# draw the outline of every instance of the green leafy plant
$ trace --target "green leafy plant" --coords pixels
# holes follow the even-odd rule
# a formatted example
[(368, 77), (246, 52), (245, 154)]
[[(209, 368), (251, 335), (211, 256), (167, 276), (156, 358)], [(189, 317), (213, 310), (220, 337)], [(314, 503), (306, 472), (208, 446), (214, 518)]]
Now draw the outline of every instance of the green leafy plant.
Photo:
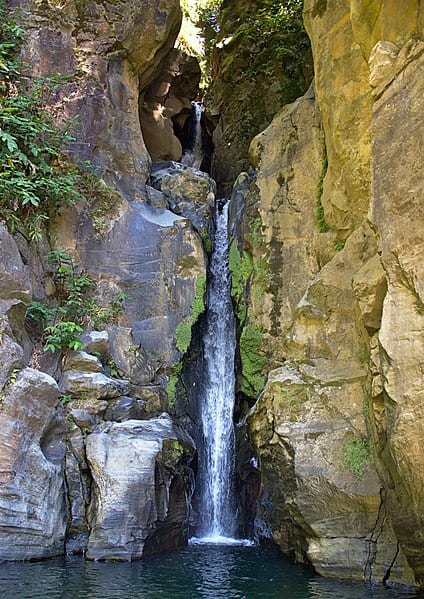
[(41, 329), (44, 343), (44, 350), (50, 352), (82, 349), (83, 345), (79, 337), (90, 323), (96, 327), (115, 322), (123, 309), (124, 303), (128, 296), (123, 293), (116, 294), (109, 303), (103, 306), (99, 305), (95, 297), (95, 282), (87, 273), (78, 269), (68, 252), (61, 250), (53, 250), (48, 255), (48, 261), (51, 267), (51, 275), (56, 287), (57, 305), (50, 307), (40, 302), (34, 301), (29, 304), (26, 314), (26, 318), (32, 326)]
[(83, 345), (79, 338), (79, 337), (84, 331), (83, 327), (72, 321), (61, 321), (56, 324), (46, 327), (44, 332), (45, 334), (45, 339), (44, 350), (54, 352), (58, 350), (70, 349), (76, 351), (82, 349)]
[(72, 397), (69, 395), (65, 395), (62, 395), (58, 398), (60, 403), (64, 406), (65, 406), (72, 401)]
[(19, 54), (25, 35), (23, 27), (4, 7), (4, 3), (0, 3), (0, 10), (0, 215), (12, 233), (17, 227), (31, 239), (37, 241), (41, 239), (44, 224), (65, 205), (73, 203), (82, 197), (78, 188), (80, 180), (79, 170), (64, 158), (61, 149), (65, 144), (73, 139), (64, 121), (61, 128), (55, 124), (51, 113), (46, 106), (50, 95), (62, 80), (61, 76), (39, 79), (29, 78), (19, 58)]
[(111, 377), (118, 378), (119, 376), (118, 366), (117, 366), (115, 361), (112, 359), (110, 359), (107, 364), (107, 369), (108, 367), (109, 374)]
[(343, 462), (343, 466), (359, 477), (363, 476), (366, 468), (373, 460), (371, 446), (369, 441), (361, 437), (353, 437), (347, 441), (344, 447)]

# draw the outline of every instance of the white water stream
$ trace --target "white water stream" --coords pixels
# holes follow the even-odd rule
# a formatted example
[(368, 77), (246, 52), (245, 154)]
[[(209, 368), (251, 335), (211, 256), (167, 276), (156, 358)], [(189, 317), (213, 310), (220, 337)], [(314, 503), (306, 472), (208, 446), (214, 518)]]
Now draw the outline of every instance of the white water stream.
[(218, 542), (231, 544), (236, 531), (236, 524), (233, 486), (234, 472), (234, 438), (233, 415), (235, 396), (235, 383), (234, 360), (236, 344), (235, 320), (231, 298), (231, 281), (228, 262), (229, 246), (227, 226), (229, 202), (221, 200), (217, 202), (215, 219), (216, 229), (210, 267), (210, 277), (207, 296), (207, 323), (204, 338), (204, 352), (206, 365), (205, 390), (201, 408), (201, 421), (203, 432), (203, 444), (199, 451), (200, 464), (199, 465), (202, 478), (200, 507), (201, 531), (201, 538), (192, 542)]
[(184, 165), (199, 169), (202, 163), (203, 158), (202, 145), (202, 138), (201, 121), (203, 106), (203, 104), (199, 102), (192, 102), (193, 107), (194, 123), (195, 135), (194, 133), (193, 147), (185, 151), (181, 161)]

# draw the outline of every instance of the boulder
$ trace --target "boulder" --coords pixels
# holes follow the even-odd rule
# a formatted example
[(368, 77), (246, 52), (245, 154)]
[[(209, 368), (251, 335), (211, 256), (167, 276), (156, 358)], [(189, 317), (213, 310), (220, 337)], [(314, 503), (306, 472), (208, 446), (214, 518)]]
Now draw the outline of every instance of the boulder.
[(146, 411), (144, 407), (145, 402), (140, 401), (131, 397), (124, 396), (113, 402), (110, 402), (107, 410), (104, 416), (106, 420), (118, 422), (133, 419), (142, 419), (146, 417)]
[(95, 355), (98, 354), (101, 356), (102, 360), (107, 358), (109, 351), (109, 335), (107, 331), (89, 331), (91, 332), (84, 333), (81, 337), (81, 341), (83, 345), (85, 352)]
[(194, 450), (191, 439), (175, 427), (168, 416), (148, 421), (130, 420), (120, 423), (108, 424), (89, 434), (86, 441), (86, 454), (93, 480), (93, 497), (90, 509), (90, 535), (86, 554), (88, 559), (131, 560), (140, 558), (146, 553), (172, 549), (182, 546), (188, 541), (188, 508), (190, 496), (190, 464)]
[(83, 351), (79, 351), (77, 352), (69, 352), (66, 356), (62, 368), (63, 371), (72, 370), (76, 370), (90, 372), (95, 372), (100, 373), (104, 370), (102, 364), (97, 356), (88, 353)]
[(210, 224), (211, 214), (215, 199), (216, 191), (216, 183), (207, 174), (188, 166), (174, 162), (157, 162), (152, 165), (150, 181), (153, 186), (163, 192), (168, 201), (169, 208), (175, 213), (190, 219), (196, 228), (200, 230), (206, 230)]
[(99, 372), (91, 372), (72, 370), (68, 370), (63, 373), (59, 383), (60, 392), (64, 395), (68, 395), (86, 400), (95, 399), (107, 399), (116, 397), (126, 394), (130, 387), (129, 381), (125, 380), (111, 378)]
[(49, 375), (26, 367), (19, 374), (15, 382), (4, 391), (0, 409), (0, 560), (34, 560), (63, 554), (66, 524), (65, 493), (62, 466), (65, 450), (63, 439), (65, 424), (58, 400), (58, 388), (56, 382)]
[[(395, 580), (411, 580), (411, 573), (404, 556), (399, 550), (391, 522), (385, 517), (388, 507), (369, 446), (364, 440), (367, 434), (363, 419), (362, 382), (345, 372), (340, 382), (325, 383), (311, 380), (294, 367), (285, 366), (270, 372), (265, 389), (249, 417), (251, 433), (259, 454), (262, 481), (257, 516), (261, 532), (272, 536), (286, 554), (294, 553), (298, 560), (309, 562), (320, 575), (344, 578), (358, 578), (369, 577), (382, 580), (388, 571)], [(343, 399), (349, 393), (349, 403)]]

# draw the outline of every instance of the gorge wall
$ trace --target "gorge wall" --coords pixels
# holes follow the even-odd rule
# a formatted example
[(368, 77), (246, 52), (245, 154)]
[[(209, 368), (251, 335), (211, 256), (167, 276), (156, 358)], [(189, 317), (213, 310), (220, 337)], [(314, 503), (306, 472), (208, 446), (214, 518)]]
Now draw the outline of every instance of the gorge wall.
[[(422, 436), (422, 271), (418, 256), (422, 247), (422, 178), (417, 174), (422, 157), (422, 59), (423, 11), (418, 2), (402, 3), (402, 18), (397, 1), (367, 3), (308, 0), (304, 4), (304, 20), (313, 47), (315, 82), (304, 96), (282, 109), (250, 145), (250, 158), (255, 170), (253, 182), (241, 175), (233, 196), (238, 205), (233, 245), (234, 297), (241, 323), (239, 388), (242, 394), (259, 398), (246, 417), (258, 452), (262, 481), (257, 520), (258, 535), (274, 539), (286, 553), (294, 553), (298, 560), (311, 563), (322, 574), (423, 584), (423, 570), (421, 470), (424, 456), (419, 443)], [(231, 41), (223, 52), (231, 53)]]
[[(220, 189), (228, 191), (233, 183), (230, 263), (233, 299), (238, 320), (238, 415), (258, 453), (261, 485), (255, 522), (256, 536), (271, 540), (324, 575), (424, 585), (423, 384), (423, 277), (422, 138), (422, 80), (424, 9), (419, 1), (376, 0), (372, 1), (304, 0), (304, 21), (312, 46), (314, 83), (306, 41), (302, 41), (302, 62), (296, 73), (296, 94), (285, 64), (278, 62), (259, 72), (248, 66), (262, 47), (244, 36), (243, 23), (268, 5), (227, 0), (222, 7), (222, 26), (213, 55), (213, 77), (207, 110), (216, 124), (214, 166)], [(202, 312), (211, 212), (216, 184), (206, 175), (167, 160), (180, 161), (182, 148), (170, 120), (183, 125), (200, 78), (197, 63), (173, 48), (182, 18), (178, 2), (124, 0), (118, 4), (67, 2), (64, 6), (27, 1), (9, 3), (28, 11), (23, 55), (37, 77), (60, 72), (68, 77), (56, 87), (50, 108), (58, 118), (74, 118), (74, 140), (66, 149), (69, 158), (92, 171), (90, 194), (52, 220), (41, 242), (29, 242), (19, 230), (13, 236), (1, 225), (0, 306), (0, 559), (37, 559), (70, 552), (85, 552), (90, 559), (128, 559), (181, 546), (187, 541), (195, 448), (189, 433), (196, 396), (186, 363), (196, 359), (196, 321)], [(24, 326), (26, 306), (33, 300), (55, 305), (59, 284), (46, 260), (50, 249), (65, 250), (96, 280), (96, 301), (105, 305), (118, 293), (125, 293), (124, 310), (102, 331), (92, 328), (82, 339), (83, 350), (54, 356), (41, 350), (40, 339)]]

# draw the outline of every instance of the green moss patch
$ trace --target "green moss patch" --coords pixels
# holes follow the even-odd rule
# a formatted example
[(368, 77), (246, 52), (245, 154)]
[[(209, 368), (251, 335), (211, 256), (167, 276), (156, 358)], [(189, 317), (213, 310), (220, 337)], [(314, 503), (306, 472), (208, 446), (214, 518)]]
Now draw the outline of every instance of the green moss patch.
[(236, 315), (240, 323), (244, 322), (247, 314), (246, 295), (245, 288), (253, 269), (253, 261), (247, 252), (243, 252), (243, 255), (240, 254), (237, 240), (233, 239), (230, 244), (229, 257), (229, 266), (231, 277), (231, 295), (234, 301)]
[(343, 453), (343, 466), (354, 474), (359, 477), (363, 476), (367, 466), (373, 462), (373, 457), (371, 445), (369, 441), (361, 437), (353, 437), (346, 442)]
[(179, 375), (181, 371), (183, 363), (179, 362), (171, 368), (169, 376), (169, 380), (166, 389), (168, 401), (168, 405), (171, 409), (175, 403), (177, 394), (177, 387), (179, 380)]
[(261, 348), (263, 333), (262, 327), (254, 324), (249, 324), (243, 328), (240, 338), (240, 351), (241, 365), (242, 383), (241, 388), (242, 392), (251, 397), (255, 397), (263, 390), (265, 382), (265, 377), (261, 374), (266, 362), (266, 358), (261, 352)]
[(201, 275), (197, 278), (195, 290), (195, 297), (191, 305), (191, 313), (189, 319), (179, 324), (176, 330), (175, 337), (175, 345), (180, 352), (185, 353), (189, 348), (191, 341), (191, 333), (193, 325), (196, 323), (199, 317), (205, 311), (205, 303), (204, 296), (206, 288), (206, 275)]

